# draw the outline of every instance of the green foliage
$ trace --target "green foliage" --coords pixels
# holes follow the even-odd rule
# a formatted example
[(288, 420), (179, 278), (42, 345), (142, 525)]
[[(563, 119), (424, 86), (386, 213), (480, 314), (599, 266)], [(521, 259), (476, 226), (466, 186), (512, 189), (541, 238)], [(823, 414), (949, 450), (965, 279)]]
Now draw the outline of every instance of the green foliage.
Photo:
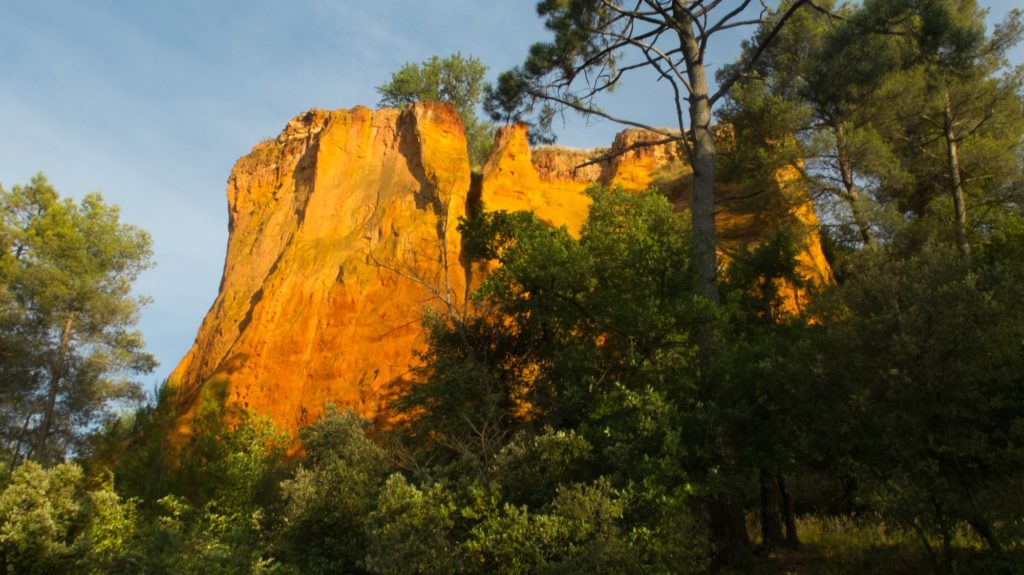
[(569, 482), (581, 482), (594, 475), (593, 462), (593, 446), (575, 430), (561, 431), (547, 429), (538, 434), (522, 433), (507, 444), (493, 460), (492, 476), (497, 483), (503, 486), (505, 499), (514, 505), (523, 505), (537, 509), (554, 497), (560, 485)]
[(378, 506), (368, 517), (369, 546), (367, 550), (366, 565), (370, 572), (385, 575), (403, 575), (407, 574), (440, 575), (463, 573), (457, 544), (450, 534), (455, 525), (456, 506), (444, 488), (439, 483), (421, 490), (410, 484), (402, 475), (396, 474), (388, 478), (381, 492)]
[(71, 573), (94, 574), (119, 572), (136, 534), (138, 519), (135, 500), (125, 501), (118, 496), (109, 482), (90, 490), (81, 467), (72, 463), (65, 463), (46, 470), (34, 462), (26, 462), (15, 470), (0, 496), (0, 568), (6, 573), (30, 574)]
[(419, 64), (407, 63), (394, 74), (388, 82), (376, 88), (381, 97), (380, 105), (401, 107), (418, 102), (440, 101), (453, 103), (465, 127), (471, 163), (475, 166), (482, 166), (493, 144), (495, 128), (492, 123), (478, 118), (476, 108), (480, 104), (487, 86), (483, 79), (488, 68), (475, 57), (464, 57), (458, 52), (446, 58), (433, 56)]
[[(747, 188), (757, 190), (760, 176), (776, 166), (790, 166), (802, 172), (832, 237), (847, 246), (887, 241), (904, 221), (935, 213), (956, 224), (947, 226), (951, 238), (963, 228), (965, 247), (987, 228), (997, 209), (1020, 201), (1019, 135), (1024, 127), (1021, 71), (1008, 68), (1004, 54), (1022, 35), (1021, 12), (1012, 10), (990, 35), (985, 32), (984, 13), (973, 0), (910, 2), (902, 0), (871, 0), (858, 7), (845, 4), (837, 9), (843, 19), (832, 18), (826, 11), (831, 3), (795, 14), (749, 76), (735, 86), (719, 118), (735, 126), (736, 140), (724, 159), (735, 179)], [(962, 213), (954, 209), (952, 197), (959, 197), (967, 207)], [(770, 25), (763, 25), (760, 34), (766, 34)], [(953, 185), (954, 172), (961, 184)]]
[(87, 573), (94, 574), (120, 572), (125, 558), (130, 552), (131, 546), (137, 536), (139, 526), (138, 501), (133, 499), (124, 500), (114, 491), (113, 476), (108, 476), (108, 480), (97, 490), (88, 493), (88, 522), (78, 542), (78, 546), (87, 550), (85, 559), (82, 563)]
[(846, 399), (833, 413), (847, 422), (828, 438), (831, 443), (844, 446), (844, 454), (875, 497), (876, 506), (898, 521), (948, 540), (959, 521), (971, 525), (992, 549), (1000, 550), (1003, 540), (1014, 538), (1024, 504), (1018, 470), (1022, 464), (1024, 396), (1020, 394), (1022, 315), (1019, 259), (977, 273), (971, 271), (948, 245), (930, 241), (912, 253), (864, 254), (853, 277), (838, 291), (827, 309), (825, 336), (821, 349), (829, 350), (825, 377), (842, 389)]
[(78, 205), (70, 199), (62, 199), (40, 173), (26, 186), (14, 186), (10, 192), (0, 190), (0, 238), (4, 243), (0, 258), (0, 322), (3, 326), (0, 351), (12, 361), (0, 363), (0, 385), (4, 390), (0, 439), (8, 457), (16, 462), (28, 456), (44, 461), (54, 461), (88, 447), (84, 439), (111, 410), (112, 402), (142, 399), (138, 384), (128, 378), (133, 374), (148, 373), (157, 366), (152, 356), (144, 352), (141, 333), (134, 328), (145, 299), (131, 296), (131, 285), (141, 272), (152, 265), (149, 234), (119, 221), (118, 207), (106, 205), (98, 193), (87, 194)]
[[(891, 144), (908, 177), (903, 186), (888, 191), (901, 210), (921, 216), (941, 204), (943, 219), (954, 222), (949, 235), (957, 234), (963, 256), (969, 256), (969, 247), (987, 227), (990, 205), (999, 209), (1012, 202), (1020, 203), (1019, 136), (1024, 127), (1024, 100), (1020, 97), (1024, 79), (1021, 69), (1010, 69), (1005, 59), (1006, 51), (1020, 40), (1024, 31), (1021, 10), (1011, 10), (990, 35), (986, 34), (985, 13), (974, 1), (931, 2), (922, 7), (895, 0), (870, 2), (865, 8), (893, 14), (893, 30), (901, 39), (902, 59), (879, 80), (879, 96), (897, 104), (889, 110), (890, 120), (878, 128)], [(860, 19), (863, 27), (878, 17), (867, 11)]]
[[(412, 420), (408, 440), (423, 449), (416, 459), (434, 462), (426, 478), (449, 477), (452, 483), (433, 483), (430, 493), (454, 504), (456, 509), (434, 517), (435, 525), (452, 525), (443, 537), (449, 546), (461, 544), (468, 566), (482, 565), (483, 572), (640, 572), (681, 559), (675, 568), (687, 573), (705, 557), (704, 536), (689, 523), (687, 470), (696, 461), (683, 437), (689, 408), (695, 405), (694, 350), (690, 332), (709, 313), (693, 294), (685, 218), (675, 213), (662, 196), (593, 188), (591, 215), (578, 240), (526, 213), (485, 213), (462, 225), (466, 251), (474, 258), (495, 260), (500, 264), (475, 293), (476, 312), (460, 325), (433, 319), (423, 379), (398, 404)], [(404, 489), (408, 501), (422, 501), (422, 493)], [(425, 512), (416, 511), (412, 517), (421, 522)], [(584, 515), (571, 514), (573, 505)]]
[(652, 384), (661, 394), (674, 385), (686, 389), (685, 381), (666, 372), (674, 370), (683, 376), (694, 352), (687, 333), (706, 313), (686, 286), (692, 284), (685, 218), (673, 213), (665, 198), (652, 193), (636, 194), (594, 188), (592, 215), (579, 240), (572, 239), (564, 229), (552, 229), (525, 213), (484, 214), (462, 226), (468, 252), (479, 258), (493, 258), (500, 264), (475, 295), (478, 312), (461, 325), (432, 322), (423, 383), (413, 386), (397, 406), (412, 417), (412, 435), (432, 441), (450, 453), (491, 459), (519, 428), (572, 427), (588, 420), (609, 393), (617, 393), (621, 385), (638, 390)]
[[(373, 430), (353, 413), (327, 409), (321, 420), (301, 431), (301, 450), (263, 418), (225, 409), (226, 381), (208, 384), (189, 439), (172, 450), (164, 434), (173, 417), (165, 402), (103, 427), (86, 468), (64, 463), (48, 470), (31, 461), (8, 472), (0, 498), (0, 570), (10, 573), (551, 573), (702, 573), (711, 567), (712, 554), (748, 539), (744, 516), (760, 518), (764, 559), (741, 572), (993, 572), (1014, 572), (1024, 549), (1024, 363), (1024, 218), (1021, 211), (1022, 73), (1008, 71), (1003, 58), (1023, 29), (1016, 11), (988, 34), (974, 0), (868, 0), (859, 8), (821, 0), (809, 11), (784, 2), (720, 79), (730, 95), (720, 117), (732, 123), (734, 139), (722, 146), (729, 182), (747, 194), (777, 193), (779, 168), (798, 169), (817, 198), (843, 256), (837, 285), (809, 286), (798, 270), (803, 228), (775, 228), (750, 246), (729, 246), (729, 266), (715, 271), (722, 298), (713, 304), (696, 272), (690, 221), (660, 195), (593, 188), (589, 219), (577, 238), (526, 213), (484, 212), (461, 224), (464, 257), (491, 270), (464, 316), (428, 315), (423, 367), (413, 373), (392, 428)], [(93, 195), (78, 205), (64, 200), (40, 177), (3, 195), (0, 266), (0, 444), (7, 459), (84, 453), (85, 414), (103, 413), (106, 400), (129, 395), (103, 370), (143, 371), (150, 363), (132, 329), (140, 301), (129, 297), (130, 283), (149, 262), (148, 240)], [(489, 104), (507, 120), (544, 101), (596, 114), (594, 98), (635, 68), (623, 59), (636, 14), (619, 2), (552, 0), (538, 6), (555, 38), (534, 47), (524, 66), (502, 76)], [(454, 101), (469, 128), (481, 93), (483, 65), (457, 55), (404, 67), (379, 89), (386, 105), (436, 99)], [(950, 190), (951, 173), (959, 173), (972, 216), (973, 258), (959, 257)], [(694, 21), (680, 11), (653, 14), (643, 29), (675, 43)], [(794, 545), (799, 524), (807, 551), (780, 546), (783, 520)], [(585, 72), (598, 82), (576, 92), (572, 82)], [(771, 205), (788, 207), (783, 193)]]
[(167, 496), (155, 502), (152, 510), (138, 530), (128, 549), (119, 557), (120, 561), (113, 573), (141, 573), (167, 575), (195, 573), (209, 573), (221, 575), (237, 575), (257, 573), (292, 573), (274, 559), (267, 557), (268, 535), (262, 529), (259, 515), (245, 516), (221, 513), (209, 506), (204, 509), (197, 509), (182, 499), (174, 496)]
[(133, 573), (285, 573), (287, 568), (271, 555), (277, 538), (276, 526), (282, 480), (289, 474), (284, 455), (292, 445), (291, 440), (263, 417), (227, 412), (223, 406), (223, 386), (213, 381), (206, 388), (201, 408), (193, 421), (192, 433), (186, 442), (175, 450), (166, 445), (167, 425), (161, 425), (161, 405), (147, 415), (153, 418), (137, 431), (154, 435), (140, 437), (139, 453), (125, 456), (118, 467), (126, 473), (128, 491), (144, 497), (144, 515), (134, 537), (120, 555), (122, 570)]
[(747, 322), (771, 329), (792, 318), (793, 311), (786, 309), (787, 303), (792, 301), (795, 306), (800, 306), (800, 291), (809, 287), (797, 268), (798, 247), (801, 243), (798, 230), (791, 228), (781, 228), (767, 234), (762, 243), (754, 248), (746, 245), (733, 259), (729, 266), (725, 289), (736, 313), (753, 315), (753, 318), (744, 318)]
[[(723, 160), (732, 178), (747, 189), (763, 189), (763, 174), (783, 168), (796, 169), (803, 177), (796, 183), (808, 186), (832, 234), (846, 244), (870, 244), (887, 230), (880, 187), (898, 182), (903, 175), (893, 156), (892, 143), (880, 137), (878, 130), (886, 118), (888, 97), (878, 94), (873, 85), (880, 73), (877, 68), (886, 64), (896, 66), (892, 39), (861, 32), (854, 42), (847, 21), (859, 15), (846, 4), (837, 10), (844, 18), (840, 23), (827, 12), (835, 9), (833, 1), (820, 4), (821, 10), (801, 10), (793, 15), (751, 73), (735, 85), (718, 117), (734, 127), (735, 141)], [(761, 25), (758, 36), (766, 35), (775, 23), (772, 19)], [(742, 65), (748, 55), (726, 70), (730, 73)], [(752, 41), (744, 47), (748, 54), (758, 47)], [(776, 12), (781, 13), (788, 5), (783, 3)]]
[(466, 545), (469, 563), (481, 565), (480, 573), (498, 573), (512, 575), (534, 573), (582, 574), (587, 573), (643, 573), (640, 560), (620, 525), (624, 510), (624, 504), (607, 482), (600, 481), (592, 485), (570, 484), (560, 487), (547, 512), (531, 514), (525, 509), (507, 505), (485, 517), (472, 531), (472, 537)]
[(173, 445), (167, 432), (175, 423), (173, 405), (167, 396), (167, 386), (163, 385), (158, 389), (152, 402), (139, 407), (134, 412), (124, 413), (94, 436), (91, 457), (85, 462), (89, 475), (99, 475), (109, 468), (116, 477), (119, 491), (127, 496), (150, 502), (156, 501), (174, 489), (176, 459), (179, 454)]
[(163, 470), (170, 475), (167, 493), (186, 497), (193, 505), (210, 506), (218, 512), (231, 516), (251, 515), (262, 504), (266, 504), (276, 499), (279, 480), (284, 478), (286, 471), (284, 458), (292, 442), (287, 434), (276, 428), (269, 418), (247, 412), (237, 413), (223, 407), (226, 382), (213, 381), (204, 386), (201, 406), (192, 423), (192, 432), (175, 459), (168, 462), (169, 469)]
[(280, 484), (285, 502), (279, 531), (276, 536), (279, 556), (303, 573), (362, 573), (367, 544), (367, 524), (371, 512), (376, 509), (382, 486), (391, 470), (391, 462), (387, 452), (365, 435), (366, 423), (351, 411), (339, 413), (329, 406), (321, 420), (302, 430), (301, 437), (306, 453), (305, 458), (289, 479)]
[(638, 526), (628, 518), (634, 498), (631, 492), (614, 490), (608, 481), (599, 479), (592, 483), (565, 483), (559, 486), (551, 498), (535, 508), (503, 502), (496, 485), (475, 484), (461, 493), (440, 482), (420, 490), (398, 474), (386, 482), (377, 511), (371, 515), (370, 548), (366, 564), (371, 572), (388, 574), (435, 573), (511, 574), (532, 573), (695, 573), (703, 571), (706, 553), (702, 534), (692, 526), (688, 509), (661, 499), (662, 509)]
[[(613, 10), (600, 10), (600, 3), (593, 0), (562, 2), (555, 0), (544, 0), (536, 4), (538, 15), (545, 19), (545, 26), (555, 34), (551, 42), (533, 43), (524, 64), (499, 74), (496, 86), (489, 89), (484, 107), (495, 121), (524, 121), (530, 123), (531, 143), (550, 143), (555, 140), (550, 126), (554, 117), (563, 107), (583, 113), (600, 112), (593, 100), (596, 93), (614, 88), (617, 78), (614, 73), (617, 51), (608, 49), (613, 42), (602, 32), (618, 32), (612, 25), (614, 14)], [(571, 89), (576, 77), (589, 78), (588, 72), (597, 72), (600, 79), (593, 82), (596, 86), (591, 92), (588, 86), (579, 91)]]
[(0, 544), (3, 568), (6, 573), (49, 573), (68, 570), (75, 563), (74, 537), (81, 509), (82, 469), (75, 464), (62, 464), (48, 471), (32, 461), (18, 467), (12, 475), (11, 482), (0, 496)]

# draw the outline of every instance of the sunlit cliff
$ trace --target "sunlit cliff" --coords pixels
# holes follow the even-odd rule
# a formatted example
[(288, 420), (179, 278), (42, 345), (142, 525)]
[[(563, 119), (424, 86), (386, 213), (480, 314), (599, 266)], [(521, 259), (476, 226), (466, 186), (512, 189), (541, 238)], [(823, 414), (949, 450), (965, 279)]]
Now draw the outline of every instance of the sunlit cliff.
[[(327, 403), (351, 407), (370, 419), (386, 415), (389, 384), (409, 374), (423, 343), (420, 321), (427, 306), (463, 305), (468, 286), (479, 280), (482, 268), (472, 268), (461, 256), (457, 221), (477, 210), (532, 210), (540, 219), (577, 234), (585, 219), (590, 198), (583, 191), (594, 183), (617, 184), (632, 190), (654, 185), (682, 210), (687, 205), (690, 168), (674, 146), (647, 146), (612, 155), (654, 135), (634, 130), (620, 133), (610, 149), (576, 150), (561, 148), (529, 149), (525, 126), (509, 126), (499, 131), (493, 150), (480, 175), (472, 177), (462, 126), (452, 107), (441, 104), (419, 104), (403, 110), (312, 110), (292, 119), (277, 138), (260, 143), (236, 163), (228, 182), (229, 237), (220, 292), (198, 331), (195, 343), (169, 378), (184, 433), (205, 384), (224, 381), (228, 406), (266, 414), (279, 426), (292, 432), (315, 419)], [(814, 282), (827, 282), (831, 272), (823, 257), (811, 203), (798, 187), (786, 185), (787, 174), (776, 174), (776, 192), (751, 200), (724, 185), (717, 217), (722, 255), (754, 242), (773, 226), (798, 224), (804, 231), (800, 271)]]

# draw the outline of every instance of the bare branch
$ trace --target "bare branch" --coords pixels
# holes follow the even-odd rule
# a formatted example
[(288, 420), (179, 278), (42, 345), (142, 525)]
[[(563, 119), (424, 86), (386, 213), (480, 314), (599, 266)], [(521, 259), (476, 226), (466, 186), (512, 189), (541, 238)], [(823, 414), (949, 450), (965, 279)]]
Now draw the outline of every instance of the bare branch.
[[(680, 134), (686, 134), (683, 106), (682, 103), (684, 99), (678, 85), (674, 79), (662, 70), (658, 62), (649, 59), (650, 63), (669, 83), (672, 88), (674, 95), (673, 101), (676, 111), (677, 124)], [(691, 148), (689, 140), (684, 138), (682, 142), (689, 161), (692, 166), (693, 160), (693, 152)], [(681, 82), (688, 92), (689, 90), (689, 83), (684, 78)]]
[[(645, 35), (637, 38), (622, 38), (623, 41), (628, 43), (641, 50), (647, 61), (646, 63), (640, 63), (632, 66), (633, 68), (640, 67), (650, 64), (657, 70), (662, 77), (667, 78), (667, 72), (661, 69), (659, 63), (663, 61), (667, 64), (678, 81), (682, 82), (689, 92), (690, 87), (685, 75), (671, 59), (671, 55), (680, 51), (678, 48), (668, 52), (664, 52), (651, 43), (642, 42)], [(658, 31), (658, 36), (667, 30), (663, 29)], [(651, 53), (655, 54), (657, 58), (652, 58)]]
[[(727, 13), (706, 31), (707, 32), (701, 34), (702, 37), (709, 37), (717, 32), (735, 26), (728, 24), (731, 20), (743, 12), (750, 4), (752, 0), (743, 0), (738, 6), (731, 11)], [(756, 23), (760, 23), (760, 19), (753, 22)]]
[(574, 167), (574, 171), (593, 165), (597, 165), (635, 150), (650, 147), (668, 144), (684, 140), (684, 136), (680, 135), (679, 136), (643, 142), (637, 142), (617, 151), (611, 151)]
[(642, 123), (628, 120), (615, 116), (594, 108), (583, 106), (561, 97), (548, 94), (543, 95), (539, 94), (533, 94), (534, 97), (549, 100), (569, 108), (586, 115), (594, 115), (619, 124), (636, 127), (656, 133), (666, 137), (676, 137), (676, 135), (662, 128), (659, 128)]
[(818, 5), (814, 0), (808, 0), (806, 3), (808, 7), (825, 15), (828, 17), (830, 22), (836, 20), (845, 20), (845, 17), (836, 12), (834, 12), (823, 7)]

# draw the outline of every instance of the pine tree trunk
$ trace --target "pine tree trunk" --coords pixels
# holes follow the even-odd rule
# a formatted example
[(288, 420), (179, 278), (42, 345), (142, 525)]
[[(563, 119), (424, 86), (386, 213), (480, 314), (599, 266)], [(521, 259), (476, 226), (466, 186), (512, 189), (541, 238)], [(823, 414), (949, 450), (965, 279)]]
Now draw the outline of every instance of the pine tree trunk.
[(780, 494), (777, 485), (776, 477), (766, 469), (762, 467), (759, 474), (762, 549), (765, 555), (782, 546), (785, 540), (781, 518)]
[(854, 180), (852, 163), (847, 150), (844, 130), (841, 124), (832, 128), (836, 139), (836, 159), (846, 196), (847, 202), (851, 210), (854, 222), (857, 227), (865, 246), (873, 247), (876, 242), (863, 206), (860, 191)]
[(711, 128), (712, 116), (705, 68), (701, 51), (693, 30), (693, 23), (689, 15), (676, 1), (675, 6), (675, 16), (679, 24), (677, 28), (689, 83), (690, 91), (688, 104), (692, 137), (692, 158), (693, 179), (691, 205), (693, 258), (698, 271), (698, 287), (700, 294), (713, 303), (718, 303), (716, 237), (714, 217), (715, 183), (715, 172), (717, 149)]
[(947, 165), (950, 181), (950, 188), (954, 205), (957, 244), (960, 254), (964, 261), (970, 263), (971, 249), (968, 237), (967, 212), (962, 179), (960, 173), (958, 142), (955, 131), (953, 111), (948, 90), (945, 94), (945, 108), (944, 112), (945, 136), (947, 152)]
[(798, 549), (800, 545), (794, 511), (792, 498), (787, 486), (784, 476), (781, 473), (777, 475), (777, 483), (782, 505), (782, 511), (786, 534), (785, 535), (786, 546), (790, 549)]
[(716, 569), (739, 566), (747, 562), (751, 555), (751, 545), (742, 505), (733, 496), (726, 494), (721, 494), (709, 502), (708, 513), (709, 529), (713, 547), (712, 568)]
[(26, 415), (14, 448), (12, 452), (9, 468), (9, 473), (14, 471), (26, 456), (22, 454), (22, 450), (23, 446), (31, 449), (28, 437), (32, 414), (30, 410)]
[[(717, 247), (714, 211), (717, 148), (711, 128), (712, 116), (708, 85), (702, 52), (694, 32), (695, 22), (681, 0), (673, 2), (673, 17), (689, 85), (688, 107), (691, 137), (691, 157), (693, 176), (691, 203), (692, 239), (692, 258), (697, 270), (698, 293), (714, 304), (719, 304), (720, 298), (717, 283)], [(713, 563), (715, 567), (726, 567), (744, 564), (752, 554), (742, 503), (731, 494), (723, 493), (711, 500), (708, 507), (710, 533), (715, 549)], [(712, 328), (703, 330), (697, 335), (700, 354), (702, 386), (707, 396), (714, 397), (711, 371), (719, 336)], [(729, 459), (727, 446), (719, 446), (718, 455), (727, 468)]]
[(35, 450), (35, 457), (40, 458), (45, 457), (46, 448), (50, 435), (53, 422), (57, 399), (62, 381), (65, 375), (67, 356), (70, 346), (72, 331), (75, 319), (75, 312), (70, 312), (65, 319), (61, 335), (61, 341), (57, 356), (50, 368), (50, 381), (45, 402), (43, 408), (42, 420), (39, 428)]

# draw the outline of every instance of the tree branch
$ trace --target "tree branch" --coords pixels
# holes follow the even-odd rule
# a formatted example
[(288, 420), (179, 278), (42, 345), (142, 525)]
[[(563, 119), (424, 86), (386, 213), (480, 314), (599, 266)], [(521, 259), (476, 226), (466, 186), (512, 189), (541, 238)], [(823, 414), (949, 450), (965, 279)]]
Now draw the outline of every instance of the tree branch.
[(634, 143), (620, 150), (603, 154), (593, 159), (578, 165), (573, 168), (574, 171), (593, 165), (597, 165), (634, 150), (677, 142), (686, 139), (681, 135), (674, 137), (668, 137), (663, 139)]
[(534, 98), (544, 99), (552, 101), (586, 115), (594, 115), (619, 124), (636, 127), (656, 133), (666, 137), (677, 137), (676, 135), (662, 128), (657, 128), (643, 123), (632, 121), (617, 117), (597, 109), (584, 106), (575, 103), (558, 96), (547, 94), (531, 94)]
[(740, 78), (744, 74), (748, 73), (758, 61), (775, 38), (780, 32), (787, 21), (802, 6), (810, 0), (796, 0), (775, 24), (762, 42), (760, 42), (753, 55), (737, 70), (728, 78), (720, 84), (719, 88), (709, 99), (710, 105), (713, 107), (717, 101), (726, 95)]

